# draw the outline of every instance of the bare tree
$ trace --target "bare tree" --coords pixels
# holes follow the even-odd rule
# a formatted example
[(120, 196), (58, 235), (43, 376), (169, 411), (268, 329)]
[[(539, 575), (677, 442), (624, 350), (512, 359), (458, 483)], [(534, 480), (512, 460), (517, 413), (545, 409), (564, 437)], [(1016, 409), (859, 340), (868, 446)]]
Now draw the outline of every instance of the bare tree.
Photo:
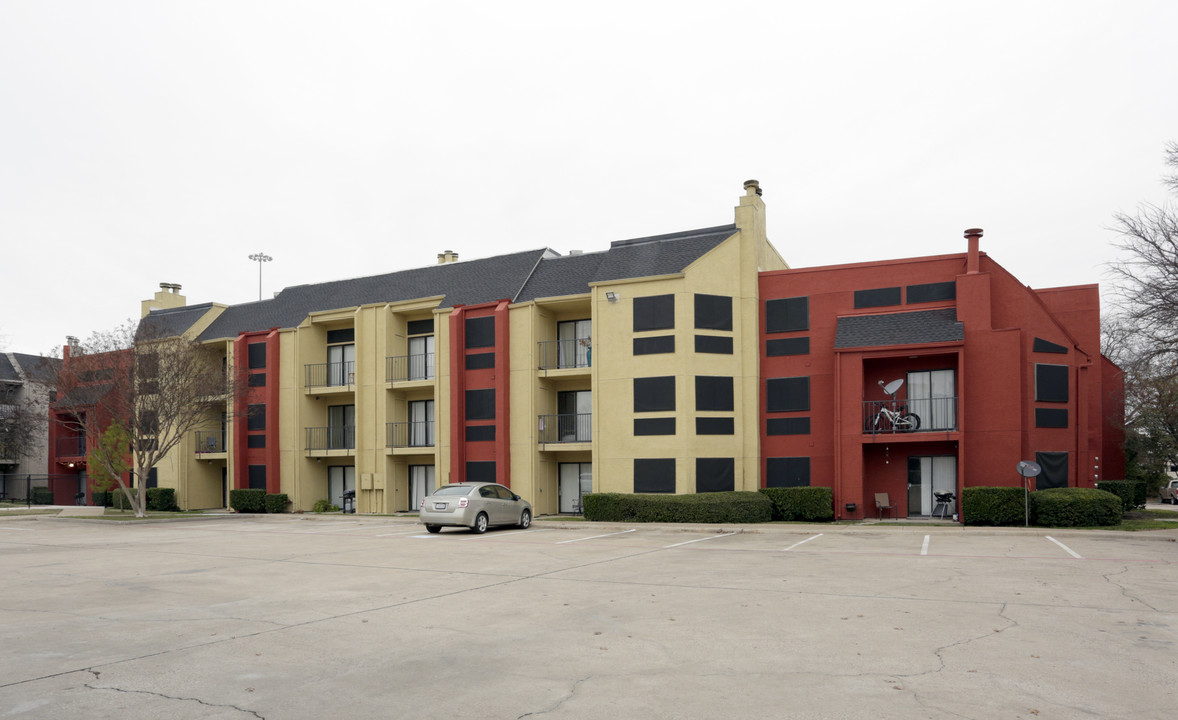
[(48, 379), (58, 394), (54, 407), (59, 422), (91, 438), (99, 438), (113, 424), (119, 424), (127, 433), (135, 494), (123, 477), (119, 459), (108, 453), (91, 453), (90, 460), (102, 465), (103, 474), (115, 478), (138, 518), (146, 515), (146, 481), (152, 469), (191, 432), (206, 422), (211, 411), (221, 412), (239, 387), (236, 378), (226, 372), (222, 356), (208, 347), (181, 337), (155, 337), (147, 325), (130, 322), (112, 331), (92, 334), (85, 342), (71, 346), (59, 372)]
[[(1117, 245), (1127, 257), (1111, 264), (1110, 269), (1117, 283), (1118, 304), (1125, 322), (1129, 325), (1141, 349), (1149, 356), (1178, 359), (1178, 209), (1171, 202), (1160, 205), (1145, 204), (1134, 214), (1117, 214), (1115, 228), (1120, 235)], [(1164, 183), (1178, 194), (1178, 143), (1171, 143), (1167, 145), (1165, 163), (1174, 171), (1164, 178)]]

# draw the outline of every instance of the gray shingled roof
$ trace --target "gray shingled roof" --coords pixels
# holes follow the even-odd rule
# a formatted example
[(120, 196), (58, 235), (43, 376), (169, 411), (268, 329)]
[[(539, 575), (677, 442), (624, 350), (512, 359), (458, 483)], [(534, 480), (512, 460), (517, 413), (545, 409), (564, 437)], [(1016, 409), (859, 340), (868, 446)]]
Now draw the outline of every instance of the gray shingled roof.
[(203, 304), (153, 311), (141, 320), (137, 330), (137, 336), (141, 338), (168, 338), (180, 335), (202, 317), (212, 307), (213, 303)]
[(543, 259), (516, 299), (521, 302), (539, 298), (588, 293), (590, 283), (679, 273), (700, 257), (737, 232), (735, 224), (676, 233), (614, 242), (609, 250), (604, 252)]
[[(237, 337), (238, 333), (298, 326), (310, 313), (377, 303), (396, 302), (442, 295), (441, 307), (478, 304), (504, 299), (521, 302), (539, 298), (588, 293), (589, 283), (678, 273), (736, 232), (735, 224), (616, 242), (606, 252), (559, 256), (548, 248), (461, 262), (437, 265), (367, 277), (284, 288), (275, 298), (228, 307), (200, 336), (201, 340)], [(167, 311), (156, 311), (147, 316), (154, 319), (158, 312), (163, 325), (181, 330), (183, 322), (193, 323), (199, 315), (162, 317)]]
[(0, 353), (0, 380), (15, 381), (21, 381), (27, 379), (29, 375), (34, 375), (40, 371), (42, 363), (49, 363), (60, 366), (60, 359), (48, 358), (44, 356), (21, 353)]
[(0, 353), (0, 381), (20, 381), (21, 378), (17, 369), (9, 360), (6, 353)]
[(289, 287), (272, 299), (230, 306), (200, 335), (201, 340), (234, 337), (243, 332), (295, 327), (312, 312), (353, 307), (372, 303), (393, 302), (443, 295), (442, 306), (468, 305), (512, 298), (542, 257), (552, 251), (541, 249), (463, 262), (443, 264), (367, 277)]
[(934, 310), (876, 315), (842, 317), (838, 319), (835, 342), (835, 348), (867, 347), (961, 341), (964, 337), (964, 325), (956, 319), (956, 311), (953, 307)]

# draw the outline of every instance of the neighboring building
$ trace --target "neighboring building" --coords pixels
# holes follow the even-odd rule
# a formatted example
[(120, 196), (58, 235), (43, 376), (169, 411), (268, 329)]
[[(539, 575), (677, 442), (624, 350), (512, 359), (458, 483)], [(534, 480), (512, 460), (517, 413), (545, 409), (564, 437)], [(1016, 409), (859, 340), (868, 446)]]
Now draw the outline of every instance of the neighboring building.
[[(1017, 463), (1028, 459), (1043, 467), (1034, 487), (1092, 487), (1097, 480), (1125, 476), (1119, 437), (1105, 425), (1123, 412), (1119, 370), (1100, 355), (1099, 293), (1096, 285), (1035, 290), (1025, 286), (977, 248), (982, 230), (967, 230), (967, 253), (762, 273), (761, 278), (764, 335), (762, 452), (767, 486), (820, 485), (833, 487), (838, 517), (857, 518), (876, 514), (875, 494), (886, 493), (900, 516), (929, 516), (935, 507), (934, 492), (960, 494), (963, 487), (1020, 485)], [(881, 408), (919, 417), (917, 430), (881, 415)], [(903, 379), (894, 403), (881, 387)]]
[[(43, 386), (35, 381), (35, 375), (44, 365), (55, 361), (41, 356), (9, 352), (0, 354), (0, 497), (23, 497), (25, 479), (35, 475), (39, 481), (47, 474), (48, 442), (48, 425), (45, 419), (48, 412), (49, 397)], [(8, 481), (20, 479), (19, 487), (8, 488)]]
[[(53, 493), (53, 503), (59, 505), (92, 504), (95, 489), (88, 475), (87, 454), (98, 444), (100, 437), (86, 432), (82, 419), (89, 417), (98, 418), (97, 427), (104, 431), (110, 423), (110, 413), (103, 402), (114, 386), (111, 375), (133, 362), (132, 350), (125, 350), (93, 355), (79, 355), (73, 337), (71, 342), (64, 346), (57, 378), (56, 396), (49, 406), (49, 473), (47, 485)], [(129, 475), (123, 479), (129, 482)]]
[[(144, 324), (216, 347), (229, 373), (248, 377), (248, 386), (158, 466), (159, 485), (174, 488), (185, 509), (224, 507), (231, 489), (251, 487), (288, 494), (294, 509), (310, 510), (319, 499), (339, 504), (354, 490), (358, 512), (410, 511), (436, 485), (463, 480), (495, 480), (510, 486), (534, 505), (537, 514), (579, 511), (584, 492), (703, 492), (801, 484), (833, 486), (840, 516), (870, 515), (875, 491), (902, 501), (902, 513), (929, 514), (925, 490), (1018, 482), (1001, 469), (1041, 453), (1047, 482), (1091, 486), (1102, 456), (1107, 477), (1124, 474), (1102, 428), (1116, 405), (1105, 393), (1115, 384), (1116, 368), (1100, 358), (1096, 286), (1035, 291), (1023, 287), (975, 247), (967, 254), (791, 271), (768, 241), (759, 185), (749, 180), (732, 224), (612, 243), (606, 252), (559, 254), (547, 248), (462, 262), (450, 250), (439, 255), (439, 265), (356, 279), (291, 287), (260, 302), (186, 307), (177, 286), (167, 285), (143, 306)], [(927, 416), (919, 433), (864, 433), (885, 398), (876, 383), (900, 378), (912, 410)], [(910, 456), (915, 495), (907, 504)]]

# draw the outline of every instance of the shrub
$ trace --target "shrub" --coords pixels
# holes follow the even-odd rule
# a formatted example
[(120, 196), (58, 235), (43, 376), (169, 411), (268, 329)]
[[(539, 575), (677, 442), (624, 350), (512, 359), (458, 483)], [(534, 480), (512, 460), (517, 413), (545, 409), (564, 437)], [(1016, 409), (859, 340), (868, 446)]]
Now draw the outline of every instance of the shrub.
[(32, 503), (42, 505), (52, 505), (54, 502), (54, 495), (51, 489), (47, 487), (32, 487)]
[(165, 512), (173, 512), (181, 510), (176, 502), (175, 488), (157, 488), (148, 488), (146, 492), (146, 509), (150, 511)]
[(1019, 487), (967, 487), (962, 490), (961, 511), (966, 525), (981, 525), (1000, 526), (1025, 524), (1027, 508), (1024, 489)]
[(772, 520), (799, 521), (831, 521), (834, 516), (832, 489), (827, 487), (787, 487), (785, 488), (764, 488), (759, 491), (771, 500), (773, 508)]
[(1146, 488), (1144, 482), (1140, 481), (1118, 480), (1097, 481), (1096, 488), (1116, 495), (1121, 499), (1123, 512), (1128, 512), (1140, 505), (1144, 505)]
[(110, 507), (112, 503), (112, 499), (113, 491), (96, 491), (92, 493), (92, 502), (95, 506)]
[(268, 513), (281, 513), (285, 512), (286, 508), (290, 501), (285, 493), (278, 493), (274, 494), (266, 494), (264, 499), (265, 511)]
[(1103, 490), (1087, 488), (1053, 488), (1033, 492), (1030, 497), (1032, 517), (1036, 525), (1052, 527), (1074, 527), (1107, 526), (1119, 524), (1123, 515), (1121, 498), (1114, 494)]
[(656, 522), (733, 523), (747, 523), (768, 522), (772, 517), (772, 500), (759, 492), (729, 492), (703, 493), (686, 495), (599, 493), (585, 495), (582, 499), (585, 519), (597, 521)]
[(234, 489), (230, 491), (230, 507), (240, 513), (260, 513), (265, 512), (265, 500), (266, 492), (262, 489)]
[(319, 513), (330, 512), (337, 512), (341, 509), (337, 506), (324, 499), (316, 501), (313, 507), (313, 512)]

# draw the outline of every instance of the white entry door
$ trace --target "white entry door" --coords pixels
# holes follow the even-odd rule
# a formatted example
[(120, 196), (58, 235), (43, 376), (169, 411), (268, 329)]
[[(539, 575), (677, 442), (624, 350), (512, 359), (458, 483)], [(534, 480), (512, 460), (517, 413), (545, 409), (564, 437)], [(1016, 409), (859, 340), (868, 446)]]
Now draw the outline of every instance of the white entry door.
[(559, 513), (582, 513), (582, 496), (592, 492), (592, 463), (560, 463), (559, 468)]
[(409, 469), (410, 491), (410, 511), (417, 510), (421, 505), (422, 499), (432, 493), (435, 488), (435, 465), (411, 465)]
[(956, 456), (909, 456), (908, 461), (908, 515), (912, 517), (919, 516), (930, 517), (935, 506), (934, 493), (956, 493)]

